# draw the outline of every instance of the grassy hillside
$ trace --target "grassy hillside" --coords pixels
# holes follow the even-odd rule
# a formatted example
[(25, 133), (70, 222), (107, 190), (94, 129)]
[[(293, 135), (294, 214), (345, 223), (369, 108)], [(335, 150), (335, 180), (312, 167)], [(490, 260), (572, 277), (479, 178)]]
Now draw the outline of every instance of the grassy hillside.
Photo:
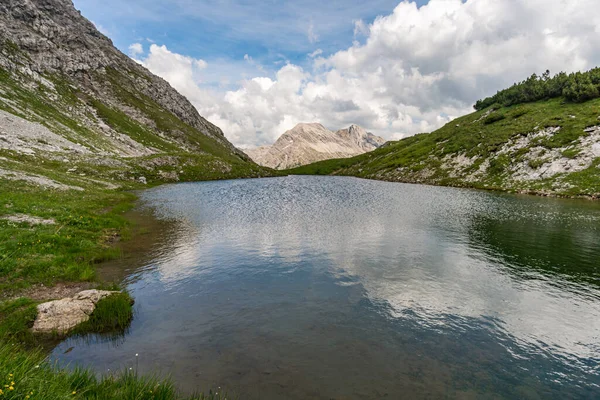
[(597, 128), (600, 124), (600, 98), (593, 99), (578, 104), (561, 97), (526, 103), (504, 106), (496, 103), (473, 113), (455, 120), (435, 132), (413, 136), (397, 142), (391, 142), (373, 152), (349, 159), (329, 160), (286, 171), (291, 174), (325, 174), (348, 175), (374, 179), (442, 185), (481, 188), (571, 196), (600, 196), (600, 133)]
[[(41, 75), (36, 78), (17, 72), (0, 69), (0, 297), (9, 297), (17, 290), (41, 283), (51, 285), (59, 281), (94, 280), (94, 264), (109, 256), (111, 251), (105, 242), (125, 228), (126, 224), (118, 214), (136, 199), (128, 191), (168, 182), (242, 178), (272, 175), (274, 172), (254, 164), (229, 146), (187, 124), (130, 85), (127, 74), (109, 69), (103, 74), (107, 87), (102, 94), (95, 95), (95, 90), (80, 87), (67, 76)], [(15, 222), (14, 217), (20, 215), (53, 220), (50, 225)]]

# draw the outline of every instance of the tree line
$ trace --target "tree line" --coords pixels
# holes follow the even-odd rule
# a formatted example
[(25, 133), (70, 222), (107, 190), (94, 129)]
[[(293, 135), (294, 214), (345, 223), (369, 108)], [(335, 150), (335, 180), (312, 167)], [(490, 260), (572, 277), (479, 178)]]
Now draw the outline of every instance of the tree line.
[(551, 77), (548, 70), (540, 76), (534, 74), (524, 81), (515, 84), (509, 88), (498, 92), (493, 96), (477, 101), (474, 107), (477, 111), (481, 110), (493, 105), (509, 106), (519, 104), (554, 98), (563, 97), (567, 100), (573, 102), (581, 102), (600, 97), (600, 68), (595, 68), (585, 72), (577, 72), (569, 74), (561, 72)]

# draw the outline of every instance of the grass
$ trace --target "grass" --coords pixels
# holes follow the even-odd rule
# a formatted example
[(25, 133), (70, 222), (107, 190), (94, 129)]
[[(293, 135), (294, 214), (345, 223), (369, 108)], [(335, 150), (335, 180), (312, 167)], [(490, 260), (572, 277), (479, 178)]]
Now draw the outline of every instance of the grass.
[(206, 395), (185, 396), (178, 392), (170, 380), (151, 376), (140, 376), (134, 371), (125, 371), (112, 375), (106, 375), (99, 378), (93, 372), (83, 369), (77, 369), (70, 371), (59, 368), (47, 361), (44, 354), (36, 351), (25, 351), (17, 345), (0, 342), (0, 398), (9, 400), (38, 399), (43, 400), (80, 399), (107, 400), (111, 399), (134, 400), (174, 400), (178, 399), (201, 400), (224, 400), (228, 398), (226, 393), (210, 393)]
[(0, 290), (6, 297), (17, 290), (41, 283), (49, 285), (62, 281), (92, 281), (95, 277), (94, 264), (118, 256), (108, 239), (128, 229), (128, 223), (120, 214), (132, 206), (135, 196), (127, 192), (103, 191), (88, 191), (81, 194), (73, 191), (45, 190), (19, 182), (9, 181), (0, 181), (0, 215), (26, 214), (56, 221), (55, 225), (30, 225), (26, 223), (15, 223), (0, 218)]
[(34, 343), (35, 339), (29, 329), (32, 326), (37, 314), (36, 303), (32, 300), (25, 298), (18, 299), (0, 302), (0, 342), (29, 344)]
[(133, 318), (133, 313), (132, 308), (133, 300), (127, 292), (120, 292), (107, 297), (99, 301), (96, 305), (96, 307), (89, 320), (79, 325), (71, 334), (79, 334), (96, 333), (107, 334), (122, 333), (128, 328), (130, 323)]
[[(532, 142), (530, 146), (540, 146), (547, 149), (564, 148), (563, 153), (566, 158), (575, 158), (580, 151), (575, 146), (587, 127), (600, 125), (600, 98), (581, 103), (570, 103), (561, 98), (506, 107), (492, 106), (457, 119), (438, 130), (428, 134), (420, 134), (395, 142), (391, 142), (372, 152), (347, 159), (328, 160), (284, 171), (289, 174), (348, 175), (374, 179), (481, 188), (515, 191), (552, 192), (560, 195), (577, 196), (600, 195), (598, 180), (598, 168), (593, 166), (584, 171), (541, 181), (525, 181), (517, 182), (511, 179), (510, 169), (522, 160), (530, 149), (525, 148), (510, 154), (498, 155), (498, 151), (509, 141), (545, 128), (560, 126), (560, 131), (549, 137), (540, 137)], [(463, 176), (451, 176), (444, 164), (445, 157), (459, 154), (474, 160), (473, 165), (464, 171)], [(465, 180), (465, 174), (476, 172), (486, 159), (491, 163), (485, 174), (476, 179)], [(572, 186), (560, 189), (559, 182), (569, 182)], [(532, 167), (538, 167), (543, 159), (531, 161)]]
[(87, 101), (95, 109), (98, 116), (102, 120), (117, 132), (124, 133), (137, 142), (166, 152), (175, 151), (179, 148), (174, 144), (156, 135), (153, 131), (134, 120), (118, 109), (107, 106), (98, 100), (91, 98)]

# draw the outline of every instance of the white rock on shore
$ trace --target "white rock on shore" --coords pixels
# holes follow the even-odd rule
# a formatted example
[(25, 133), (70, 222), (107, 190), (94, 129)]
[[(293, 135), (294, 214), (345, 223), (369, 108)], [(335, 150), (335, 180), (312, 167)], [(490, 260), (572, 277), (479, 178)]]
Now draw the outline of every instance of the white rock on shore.
[(87, 321), (90, 317), (99, 301), (113, 294), (120, 293), (113, 291), (105, 291), (93, 289), (79, 292), (73, 297), (56, 300), (40, 304), (37, 307), (38, 314), (31, 330), (36, 333), (49, 333), (56, 332), (60, 334), (64, 334), (81, 323)]

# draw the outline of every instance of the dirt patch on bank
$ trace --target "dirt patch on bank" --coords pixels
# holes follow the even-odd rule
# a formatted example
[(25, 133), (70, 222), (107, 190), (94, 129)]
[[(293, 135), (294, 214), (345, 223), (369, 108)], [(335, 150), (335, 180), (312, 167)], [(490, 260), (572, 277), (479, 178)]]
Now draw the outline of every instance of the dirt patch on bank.
[(30, 287), (19, 292), (18, 295), (13, 296), (14, 298), (25, 297), (29, 298), (35, 301), (45, 301), (65, 298), (73, 296), (81, 291), (91, 289), (96, 287), (99, 283), (87, 282), (69, 282), (65, 283), (58, 283), (53, 286), (46, 286), (43, 284), (37, 284)]

